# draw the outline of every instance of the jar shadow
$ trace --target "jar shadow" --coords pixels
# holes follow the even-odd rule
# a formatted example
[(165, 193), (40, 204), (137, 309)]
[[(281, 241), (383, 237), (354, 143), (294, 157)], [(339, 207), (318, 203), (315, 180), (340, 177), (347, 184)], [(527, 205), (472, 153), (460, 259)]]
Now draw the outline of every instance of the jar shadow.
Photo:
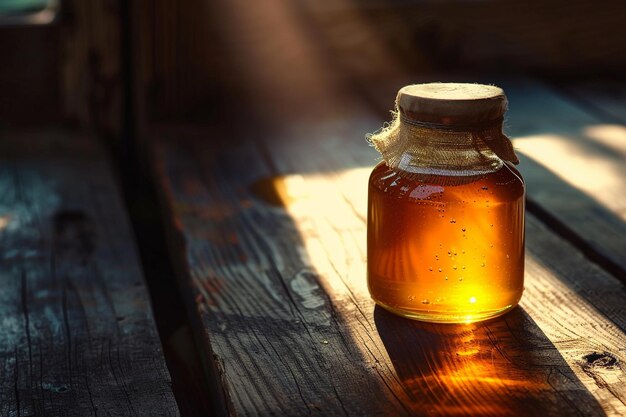
[(561, 415), (565, 404), (571, 415), (605, 415), (599, 403), (579, 380), (556, 348), (522, 307), (517, 307), (506, 315), (483, 322), (467, 324), (434, 324), (415, 321), (396, 316), (376, 305), (374, 319), (379, 334), (399, 379), (412, 402), (416, 413), (431, 415), (526, 415)]

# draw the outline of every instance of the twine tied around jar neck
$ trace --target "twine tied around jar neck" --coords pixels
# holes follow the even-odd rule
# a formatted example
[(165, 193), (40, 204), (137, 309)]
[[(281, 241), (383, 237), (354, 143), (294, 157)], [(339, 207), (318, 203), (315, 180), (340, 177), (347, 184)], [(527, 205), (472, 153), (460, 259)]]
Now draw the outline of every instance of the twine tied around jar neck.
[(392, 121), (377, 132), (367, 136), (368, 141), (379, 152), (387, 165), (404, 177), (417, 177), (416, 173), (435, 175), (440, 172), (455, 176), (471, 176), (492, 172), (500, 167), (502, 163), (495, 164), (494, 160), (500, 160), (518, 164), (519, 160), (508, 137), (502, 131), (503, 117), (507, 107), (507, 101), (502, 90), (496, 87), (473, 84), (430, 83), (407, 86), (399, 91)]
[(407, 124), (428, 129), (448, 131), (449, 132), (478, 132), (495, 128), (500, 128), (505, 118), (501, 117), (496, 119), (476, 124), (447, 124), (430, 122), (415, 120), (405, 116), (398, 111), (398, 116), (401, 122)]

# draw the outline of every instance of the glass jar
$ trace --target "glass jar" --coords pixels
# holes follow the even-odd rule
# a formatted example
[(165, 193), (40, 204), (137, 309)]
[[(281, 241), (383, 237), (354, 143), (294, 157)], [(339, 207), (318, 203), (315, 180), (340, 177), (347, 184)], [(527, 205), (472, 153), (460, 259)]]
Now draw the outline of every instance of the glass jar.
[(399, 91), (396, 103), (396, 117), (389, 127), (371, 137), (372, 144), (383, 154), (383, 161), (374, 168), (369, 180), (367, 233), (368, 245), (368, 287), (373, 300), (382, 307), (402, 316), (423, 321), (454, 323), (480, 321), (503, 314), (518, 304), (523, 292), (524, 266), (524, 212), (525, 186), (522, 177), (512, 164), (518, 162), (509, 140), (502, 133), (502, 120), (508, 103), (501, 88), (474, 84), (431, 83), (406, 86)]

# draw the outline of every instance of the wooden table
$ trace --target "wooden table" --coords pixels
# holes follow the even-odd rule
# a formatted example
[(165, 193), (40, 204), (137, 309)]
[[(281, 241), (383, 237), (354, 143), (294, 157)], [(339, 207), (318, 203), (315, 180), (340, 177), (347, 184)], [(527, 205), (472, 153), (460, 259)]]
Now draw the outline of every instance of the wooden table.
[[(382, 124), (398, 86), (417, 80), (409, 76), (372, 89), (309, 89), (305, 99), (289, 89), (261, 107), (252, 97), (241, 105), (245, 119), (201, 128), (194, 126), (157, 126), (151, 133), (150, 159), (159, 188), (173, 258), (202, 355), (216, 415), (616, 415), (626, 415), (623, 361), (626, 354), (626, 198), (626, 147), (625, 84), (604, 82), (553, 86), (526, 78), (492, 79), (506, 89), (511, 103), (507, 127), (522, 158), (521, 169), (528, 183), (526, 290), (520, 307), (501, 318), (482, 323), (459, 325), (430, 325), (396, 317), (375, 306), (367, 293), (365, 277), (366, 181), (377, 156), (363, 138)], [(0, 218), (2, 301), (0, 356), (3, 360), (0, 415), (180, 415), (161, 348), (128, 217), (104, 151), (90, 135), (50, 129), (4, 133), (0, 146)]]
[(217, 415), (468, 415), (558, 415), (626, 415), (626, 290), (626, 125), (624, 85), (574, 85), (555, 87), (525, 78), (495, 80), (507, 93), (511, 104), (506, 128), (522, 158), (520, 169), (528, 183), (526, 290), (520, 306), (505, 316), (487, 322), (458, 325), (425, 324), (393, 316), (372, 303), (366, 288), (366, 182), (378, 155), (364, 141), (364, 135), (377, 129), (386, 120), (398, 87), (414, 80), (410, 76), (370, 90), (336, 94), (329, 90), (310, 92), (306, 103), (284, 93), (285, 100), (266, 104), (255, 118), (242, 103), (242, 119), (212, 128), (161, 126), (151, 131), (153, 164), (171, 234), (171, 248), (212, 386)]

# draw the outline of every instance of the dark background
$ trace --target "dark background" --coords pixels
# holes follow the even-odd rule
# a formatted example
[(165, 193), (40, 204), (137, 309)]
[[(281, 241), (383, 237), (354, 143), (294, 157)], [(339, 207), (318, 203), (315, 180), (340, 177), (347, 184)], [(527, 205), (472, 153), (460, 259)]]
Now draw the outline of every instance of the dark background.
[(404, 74), (436, 79), (441, 73), (521, 73), (552, 79), (621, 77), (626, 71), (624, 44), (626, 40), (626, 7), (620, 1), (528, 1), (340, 0), (336, 1), (278, 0), (255, 2), (240, 0), (153, 0), (68, 0), (60, 2), (55, 19), (47, 24), (34, 24), (5, 13), (0, 30), (0, 126), (61, 124), (95, 130), (115, 141), (127, 135), (140, 136), (152, 123), (177, 122), (209, 123), (236, 111), (257, 111), (245, 97), (254, 96), (272, 104), (279, 89), (295, 89), (314, 98), (321, 84), (332, 89), (353, 88), (366, 89)]

